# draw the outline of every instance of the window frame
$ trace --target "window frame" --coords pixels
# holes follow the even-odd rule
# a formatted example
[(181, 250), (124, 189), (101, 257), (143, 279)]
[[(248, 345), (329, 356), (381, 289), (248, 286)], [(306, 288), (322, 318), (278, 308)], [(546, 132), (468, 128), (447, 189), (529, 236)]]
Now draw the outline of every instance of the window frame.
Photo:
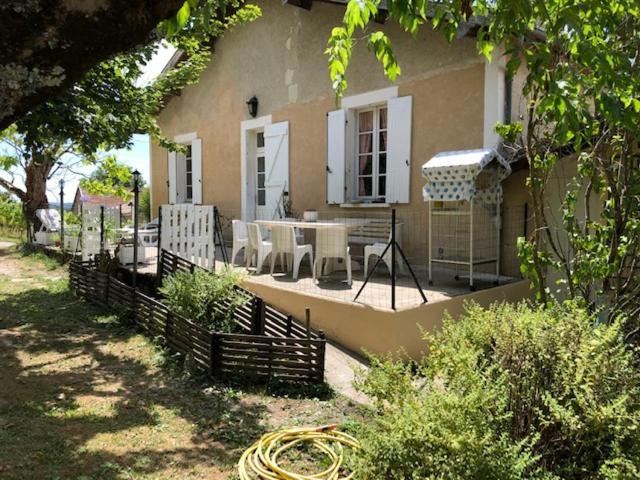
[(190, 142), (185, 145), (187, 149), (187, 153), (184, 154), (184, 159), (185, 165), (184, 169), (185, 179), (185, 203), (193, 203), (193, 152), (192, 143)]
[[(352, 167), (352, 200), (363, 203), (382, 203), (386, 202), (387, 192), (388, 156), (388, 133), (389, 129), (388, 118), (388, 109), (387, 102), (375, 104), (360, 108), (354, 108), (355, 120), (355, 132), (354, 147), (351, 161)], [(368, 112), (373, 112), (373, 117), (372, 122), (373, 130), (364, 132), (360, 132), (360, 114)], [(359, 169), (361, 156), (371, 155), (372, 159), (372, 167), (370, 175), (361, 175)], [(360, 137), (363, 133), (372, 135), (372, 140), (371, 153), (360, 153)], [(371, 195), (360, 195), (359, 184), (361, 178), (372, 178)], [(380, 128), (380, 112), (383, 110), (387, 111), (387, 121), (385, 130)], [(387, 140), (384, 151), (380, 151), (380, 135), (383, 131), (387, 134)], [(385, 172), (380, 174), (380, 155), (385, 154)], [(380, 195), (380, 180), (382, 176), (385, 180), (385, 190), (384, 195)]]
[[(266, 168), (265, 141), (264, 143), (264, 130), (256, 132), (256, 147), (255, 154), (256, 162), (255, 193), (255, 201), (256, 207), (261, 207), (266, 206), (266, 177), (267, 173)], [(261, 172), (259, 166), (259, 158), (263, 159), (264, 170)], [(262, 173), (264, 180), (261, 188), (259, 180)], [(263, 203), (260, 203), (260, 192), (263, 191)], [(262, 145), (260, 145), (260, 138), (262, 135)]]

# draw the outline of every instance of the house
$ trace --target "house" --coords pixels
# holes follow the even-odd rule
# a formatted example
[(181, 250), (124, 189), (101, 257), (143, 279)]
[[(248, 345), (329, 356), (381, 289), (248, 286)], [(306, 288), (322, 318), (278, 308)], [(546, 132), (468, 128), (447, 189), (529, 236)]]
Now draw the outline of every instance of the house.
[[(393, 22), (376, 25), (390, 35), (403, 71), (397, 82), (391, 85), (365, 44), (356, 45), (348, 73), (349, 89), (336, 105), (324, 52), (331, 29), (341, 23), (345, 2), (279, 2), (260, 0), (261, 19), (228, 32), (216, 44), (214, 57), (198, 83), (170, 99), (157, 118), (164, 133), (187, 147), (186, 154), (176, 154), (153, 144), (151, 150), (152, 212), (165, 203), (215, 204), (224, 216), (249, 220), (281, 217), (281, 206), (286, 203), (298, 214), (313, 208), (328, 218), (365, 215), (388, 215), (394, 207), (402, 225), (403, 247), (416, 266), (427, 263), (427, 208), (423, 199), (421, 165), (440, 152), (496, 147), (500, 140), (493, 128), (496, 122), (507, 122), (524, 114), (520, 76), (508, 81), (502, 60), (488, 61), (477, 52), (473, 28), (449, 45), (441, 34), (424, 27), (416, 40)], [(501, 240), (501, 273), (519, 277), (515, 240), (526, 232), (527, 195), (524, 186), (526, 171), (516, 169), (504, 182)], [(402, 322), (378, 327), (376, 337), (395, 338), (404, 346), (419, 335), (397, 330)], [(483, 294), (488, 299), (526, 295), (525, 287), (507, 293)], [(363, 331), (376, 323), (370, 313), (352, 328)], [(309, 299), (299, 298), (291, 305), (278, 305), (297, 313)], [(404, 325), (415, 326), (415, 319), (425, 317), (420, 312), (407, 315)], [(283, 298), (257, 286), (265, 297), (281, 303)], [(357, 317), (328, 305), (334, 315)], [(380, 351), (374, 340), (369, 345), (371, 351)], [(254, 118), (248, 107), (258, 107)]]
[(110, 208), (118, 208), (120, 216), (120, 218), (131, 218), (132, 214), (132, 208), (131, 204), (126, 202), (120, 197), (107, 195), (95, 195), (89, 194), (80, 187), (78, 187), (74, 196), (71, 211), (77, 215), (81, 214), (83, 204), (100, 205)]

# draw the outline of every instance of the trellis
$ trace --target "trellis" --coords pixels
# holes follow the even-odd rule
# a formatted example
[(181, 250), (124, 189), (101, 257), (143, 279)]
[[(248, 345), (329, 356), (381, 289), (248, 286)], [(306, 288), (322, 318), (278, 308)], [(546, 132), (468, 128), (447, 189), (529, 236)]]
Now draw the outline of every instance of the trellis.
[(120, 208), (95, 204), (82, 204), (81, 214), (82, 218), (81, 241), (82, 256), (83, 262), (92, 259), (104, 249), (108, 240), (106, 235), (105, 226), (112, 223), (114, 229), (120, 227)]

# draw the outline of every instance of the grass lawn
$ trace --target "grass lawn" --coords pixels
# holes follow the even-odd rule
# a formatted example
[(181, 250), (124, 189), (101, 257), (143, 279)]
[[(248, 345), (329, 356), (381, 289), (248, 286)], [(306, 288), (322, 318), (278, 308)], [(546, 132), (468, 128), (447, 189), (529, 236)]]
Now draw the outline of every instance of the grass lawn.
[(80, 301), (68, 290), (66, 270), (51, 259), (37, 255), (23, 257), (14, 250), (0, 249), (0, 421), (0, 479), (218, 479), (235, 478), (235, 464), (241, 452), (265, 431), (281, 427), (347, 422), (364, 414), (359, 407), (325, 389), (302, 392), (292, 388), (234, 386), (193, 379), (179, 369), (173, 357), (109, 313)]

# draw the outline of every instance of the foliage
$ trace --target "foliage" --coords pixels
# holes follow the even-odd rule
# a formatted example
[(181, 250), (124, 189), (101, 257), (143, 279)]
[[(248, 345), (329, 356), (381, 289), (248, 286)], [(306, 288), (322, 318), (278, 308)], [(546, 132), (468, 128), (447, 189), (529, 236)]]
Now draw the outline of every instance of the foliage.
[[(165, 302), (175, 313), (218, 332), (232, 332), (234, 328), (234, 311), (246, 302), (245, 296), (235, 288), (240, 282), (242, 277), (239, 273), (224, 269), (221, 273), (213, 273), (197, 268), (193, 273), (187, 272), (178, 272), (167, 278), (160, 290), (164, 297)], [(220, 308), (218, 303), (223, 301), (228, 302), (227, 306)]]
[(149, 222), (152, 218), (151, 213), (151, 204), (150, 187), (145, 187), (140, 191), (139, 202), (139, 213), (141, 222), (145, 221)]
[(13, 200), (7, 195), (0, 195), (0, 230), (4, 233), (15, 234), (20, 232), (24, 229), (25, 224), (21, 206), (19, 203)]
[[(541, 302), (548, 302), (551, 292), (547, 277), (549, 267), (559, 272), (568, 293), (592, 311), (607, 307), (607, 318), (611, 322), (620, 311), (632, 320), (627, 328), (630, 338), (640, 332), (640, 324), (634, 320), (640, 315), (640, 279), (636, 273), (640, 247), (640, 158), (637, 147), (640, 137), (640, 61), (640, 4), (635, 0), (549, 0), (483, 0), (475, 1), (449, 0), (440, 2), (388, 0), (388, 15), (414, 36), (420, 27), (428, 25), (442, 32), (452, 42), (467, 22), (478, 24), (477, 41), (478, 52), (493, 61), (505, 60), (508, 72), (513, 75), (520, 67), (525, 76), (524, 95), (528, 98), (527, 115), (522, 122), (513, 126), (498, 125), (498, 131), (529, 164), (528, 186), (531, 196), (532, 228), (530, 238), (520, 242), (523, 271), (531, 278)], [(370, 44), (382, 35), (368, 30), (371, 20), (378, 14), (379, 0), (350, 0), (342, 26), (333, 30), (328, 49), (331, 76), (336, 94), (340, 96), (346, 87), (346, 72), (359, 30)], [(550, 224), (549, 185), (560, 162), (567, 157), (577, 160), (578, 171), (561, 191), (562, 214), (560, 230)], [(380, 60), (386, 75), (393, 81), (400, 72), (387, 39), (372, 48)]]
[[(157, 112), (174, 93), (198, 80), (200, 74), (209, 63), (213, 41), (233, 26), (251, 21), (259, 16), (260, 10), (252, 5), (240, 6), (238, 1), (201, 0), (189, 20), (182, 29), (169, 36), (167, 40), (184, 54), (183, 60), (170, 70), (149, 84), (141, 84), (140, 79), (143, 67), (149, 62), (159, 47), (159, 42), (154, 42), (114, 57), (97, 65), (86, 73), (81, 80), (63, 94), (33, 109), (2, 134), (2, 141), (15, 151), (11, 154), (0, 158), (0, 167), (11, 176), (23, 176), (26, 189), (19, 188), (12, 182), (0, 177), (0, 186), (22, 200), (27, 220), (33, 220), (35, 210), (46, 204), (46, 182), (57, 162), (62, 162), (65, 171), (79, 163), (100, 164), (101, 159), (97, 152), (130, 147), (134, 133), (146, 132), (166, 147), (177, 149), (175, 143), (163, 136), (156, 121)], [(227, 7), (233, 12), (225, 16)]]
[(65, 226), (68, 225), (81, 225), (82, 221), (82, 220), (80, 216), (71, 211), (65, 211), (64, 218)]
[(356, 460), (362, 478), (492, 478), (496, 479), (537, 478), (553, 479), (638, 478), (640, 474), (637, 461), (640, 456), (640, 377), (632, 350), (624, 343), (620, 322), (600, 325), (584, 310), (571, 305), (542, 309), (522, 305), (496, 305), (486, 310), (473, 305), (458, 323), (447, 317), (441, 332), (427, 336), (430, 353), (416, 372), (405, 364), (388, 359), (374, 359), (370, 373), (360, 381), (359, 387), (374, 399), (379, 413), (375, 421), (364, 426), (360, 437), (363, 447)]
[(81, 188), (89, 194), (98, 195), (116, 196), (126, 201), (131, 201), (131, 196), (132, 172), (130, 167), (118, 161), (116, 155), (109, 155), (102, 160), (95, 171), (87, 178), (82, 179), (79, 184)]

